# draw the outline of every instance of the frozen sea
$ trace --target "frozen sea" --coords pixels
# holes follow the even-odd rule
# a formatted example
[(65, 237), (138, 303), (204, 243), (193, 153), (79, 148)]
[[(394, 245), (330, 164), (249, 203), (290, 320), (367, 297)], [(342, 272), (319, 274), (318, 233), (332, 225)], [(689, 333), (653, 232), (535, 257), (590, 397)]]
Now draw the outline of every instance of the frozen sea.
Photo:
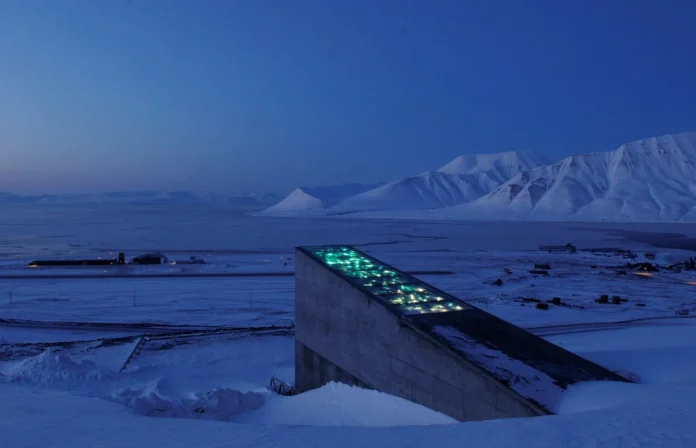
[(626, 242), (648, 245), (652, 244), (690, 247), (696, 234), (696, 224), (680, 224), (541, 222), (487, 222), (338, 218), (265, 218), (250, 216), (251, 210), (219, 206), (108, 205), (3, 205), (0, 215), (0, 257), (31, 256), (63, 256), (69, 254), (94, 254), (120, 250), (131, 252), (157, 250), (172, 254), (177, 252), (196, 253), (289, 253), (295, 245), (358, 244), (370, 247), (385, 247), (387, 252), (535, 249), (537, 244), (562, 244), (573, 242), (579, 245), (595, 243), (624, 246)]

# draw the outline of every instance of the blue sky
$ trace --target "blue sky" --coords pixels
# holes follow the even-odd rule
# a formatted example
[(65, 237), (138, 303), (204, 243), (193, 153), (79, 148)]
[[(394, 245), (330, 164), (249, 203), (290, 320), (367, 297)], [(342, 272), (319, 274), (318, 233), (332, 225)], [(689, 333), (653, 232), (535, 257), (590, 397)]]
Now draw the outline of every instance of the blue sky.
[(0, 189), (22, 192), (52, 192), (146, 189), (259, 190), (283, 192), (296, 186), (388, 180), (438, 167), (462, 153), (539, 150), (559, 159), (572, 153), (613, 149), (625, 141), (696, 128), (696, 1), (593, 0), (577, 1), (492, 0), (488, 1), (442, 0), (165, 0), (5, 0), (0, 3)]

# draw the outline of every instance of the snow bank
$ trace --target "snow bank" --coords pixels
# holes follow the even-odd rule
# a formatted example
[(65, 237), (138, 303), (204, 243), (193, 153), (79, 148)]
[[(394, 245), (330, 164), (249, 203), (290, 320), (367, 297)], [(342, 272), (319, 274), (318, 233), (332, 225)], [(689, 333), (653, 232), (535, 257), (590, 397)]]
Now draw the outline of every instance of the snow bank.
[(367, 390), (338, 383), (330, 383), (322, 388), (291, 397), (271, 395), (265, 407), (239, 421), (268, 424), (326, 426), (406, 426), (435, 425), (457, 423), (454, 419), (425, 407), (391, 395), (371, 390)]
[(114, 392), (109, 398), (113, 401), (132, 409), (136, 414), (155, 417), (185, 418), (259, 424), (327, 426), (406, 426), (457, 423), (453, 419), (424, 407), (390, 395), (340, 384), (332, 383), (316, 390), (292, 397), (283, 397), (267, 391), (252, 391), (244, 392), (228, 388), (217, 388), (201, 394), (191, 393), (181, 397), (169, 397), (173, 390), (167, 379), (160, 379)]
[[(93, 349), (85, 345), (71, 350), (47, 350), (38, 355), (16, 361), (0, 362), (0, 381), (41, 388), (59, 388), (100, 397), (119, 404), (142, 416), (269, 424), (327, 426), (398, 426), (443, 424), (455, 422), (450, 418), (424, 407), (390, 395), (333, 383), (322, 388), (292, 397), (277, 396), (261, 386), (244, 391), (245, 382), (234, 369), (227, 371), (235, 377), (226, 381), (234, 387), (216, 387), (205, 389), (211, 383), (192, 370), (191, 358), (186, 362), (167, 350), (168, 369), (164, 370), (145, 364), (121, 374), (110, 368), (108, 360), (120, 353), (112, 347)], [(184, 347), (183, 353), (199, 362), (212, 361)], [(195, 369), (211, 366), (208, 376), (215, 376), (216, 370), (209, 364), (199, 364)], [(170, 369), (173, 363), (186, 372), (182, 375)], [(253, 368), (255, 361), (249, 360), (246, 368)], [(147, 362), (150, 357), (146, 355), (139, 362)], [(121, 356), (116, 364), (122, 365), (123, 360)]]
[(398, 446), (403, 448), (430, 446), (465, 446), (495, 448), (512, 447), (556, 448), (569, 446), (582, 447), (696, 447), (696, 429), (693, 424), (696, 413), (693, 390), (676, 402), (656, 396), (641, 404), (621, 405), (611, 409), (589, 410), (554, 416), (525, 419), (513, 419), (448, 425), (392, 428), (276, 426), (165, 419), (150, 419), (127, 412), (120, 406), (101, 400), (59, 392), (43, 392), (39, 394), (21, 387), (0, 384), (0, 396), (3, 404), (0, 408), (0, 431), (4, 445), (18, 448), (31, 447), (144, 447), (165, 446), (171, 448), (201, 446), (208, 448), (281, 446), (288, 448), (329, 447), (333, 448)]
[(643, 384), (659, 385), (668, 384), (696, 384), (696, 319), (671, 320), (667, 319), (662, 321), (656, 321), (653, 325), (614, 330), (601, 331), (590, 334), (571, 334), (547, 337), (549, 341), (612, 370), (633, 376)]
[(12, 362), (0, 363), (0, 372), (4, 377), (4, 382), (29, 383), (41, 386), (56, 384), (64, 385), (88, 381), (103, 381), (115, 376), (115, 372), (110, 372), (89, 359), (75, 360), (66, 353), (49, 349), (39, 355)]
[(109, 397), (114, 401), (132, 409), (136, 414), (155, 417), (191, 418), (224, 421), (231, 421), (241, 414), (261, 408), (265, 403), (267, 393), (245, 392), (227, 388), (216, 388), (200, 395), (192, 393), (185, 397), (173, 398), (166, 396), (166, 382), (160, 379), (139, 386), (135, 386), (116, 391)]
[[(130, 373), (111, 378), (100, 365), (75, 361), (81, 353), (71, 353), (74, 359), (49, 351), (21, 362), (0, 363), (0, 432), (4, 446), (45, 448), (70, 446), (74, 448), (123, 446), (136, 447), (251, 447), (282, 446), (291, 448), (373, 446), (421, 447), (427, 445), (501, 447), (527, 446), (556, 448), (565, 446), (596, 447), (652, 446), (659, 447), (696, 447), (696, 429), (693, 424), (696, 414), (696, 364), (689, 362), (680, 363), (678, 358), (696, 359), (696, 325), (688, 321), (665, 320), (658, 326), (570, 334), (548, 337), (554, 342), (590, 358), (605, 356), (615, 358), (613, 369), (632, 369), (644, 379), (643, 384), (602, 383), (584, 383), (572, 386), (565, 391), (556, 416), (451, 424), (449, 418), (386, 394), (335, 384), (294, 397), (280, 397), (261, 390), (244, 392), (231, 388), (215, 388), (203, 393), (184, 393), (180, 383), (164, 376), (123, 386), (121, 382), (131, 378)], [(72, 372), (68, 378), (95, 380), (110, 386), (112, 391), (107, 400), (86, 397), (84, 392), (37, 391), (34, 384), (8, 384), (9, 379), (62, 378), (57, 372)], [(154, 372), (143, 367), (139, 372), (152, 377)], [(147, 418), (143, 415), (186, 419)], [(179, 366), (170, 356), (168, 366)], [(660, 377), (656, 373), (661, 367), (665, 372)], [(189, 386), (197, 382), (189, 378)]]

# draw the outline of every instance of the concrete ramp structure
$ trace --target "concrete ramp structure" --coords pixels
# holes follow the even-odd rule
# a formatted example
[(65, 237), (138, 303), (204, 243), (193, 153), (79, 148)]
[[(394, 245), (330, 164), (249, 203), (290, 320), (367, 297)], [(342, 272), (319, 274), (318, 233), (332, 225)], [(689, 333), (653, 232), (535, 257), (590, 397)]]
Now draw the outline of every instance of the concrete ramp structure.
[(350, 246), (322, 246), (296, 248), (295, 386), (298, 393), (313, 389), (333, 381), (374, 389), (418, 403), (462, 421), (545, 415), (556, 411), (562, 393), (569, 385), (587, 381), (628, 381), (614, 373), (379, 261)]

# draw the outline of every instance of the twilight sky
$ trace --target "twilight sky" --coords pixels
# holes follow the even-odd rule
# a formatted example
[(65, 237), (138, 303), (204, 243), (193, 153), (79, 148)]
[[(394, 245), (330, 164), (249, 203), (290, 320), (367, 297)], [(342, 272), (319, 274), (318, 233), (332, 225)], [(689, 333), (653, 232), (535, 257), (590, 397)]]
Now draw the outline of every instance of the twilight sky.
[(622, 143), (644, 137), (696, 129), (696, 3), (692, 0), (487, 0), (59, 0), (1, 0), (0, 5), (0, 190), (30, 193), (149, 189), (190, 189), (220, 191), (261, 190), (283, 193), (296, 186), (389, 180), (441, 166), (460, 153), (537, 150), (559, 158), (578, 152), (614, 149)]

